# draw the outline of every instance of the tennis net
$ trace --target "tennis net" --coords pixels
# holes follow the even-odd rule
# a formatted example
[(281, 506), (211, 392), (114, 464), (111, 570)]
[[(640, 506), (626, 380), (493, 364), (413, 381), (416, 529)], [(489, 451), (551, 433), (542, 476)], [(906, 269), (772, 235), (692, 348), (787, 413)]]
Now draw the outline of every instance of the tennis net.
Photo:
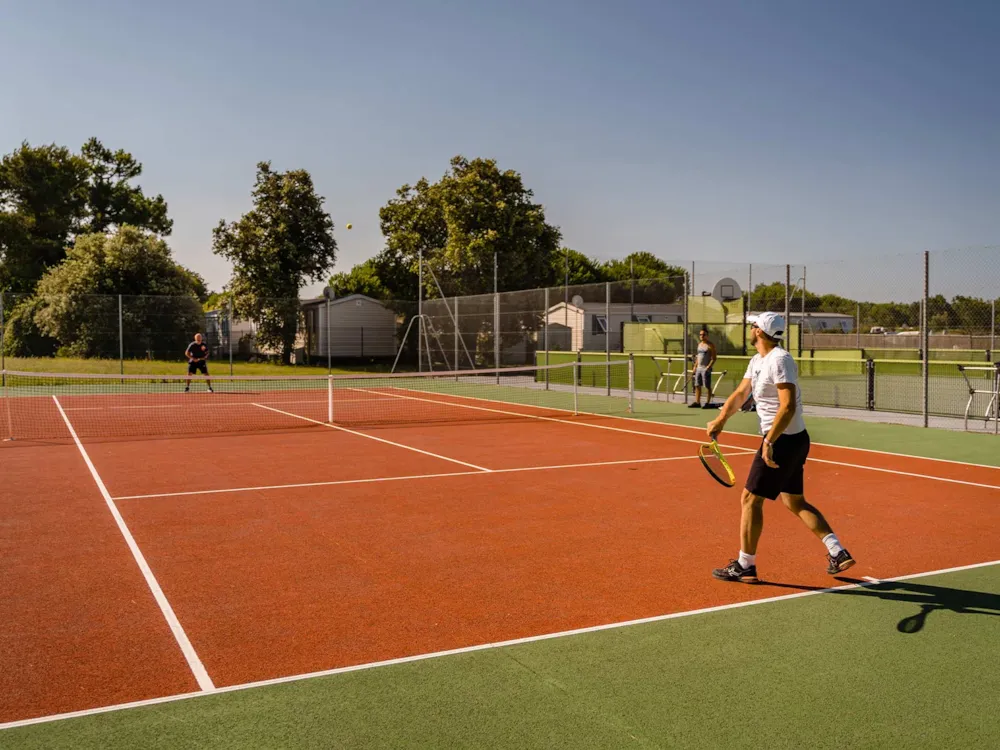
[(630, 360), (499, 369), (390, 374), (191, 377), (189, 392), (187, 375), (99, 375), (2, 371), (2, 428), (7, 440), (42, 440), (70, 438), (73, 432), (80, 438), (132, 438), (291, 430), (327, 424), (348, 427), (369, 427), (456, 422), (521, 420), (578, 413), (623, 414), (632, 411), (634, 387), (633, 367)]

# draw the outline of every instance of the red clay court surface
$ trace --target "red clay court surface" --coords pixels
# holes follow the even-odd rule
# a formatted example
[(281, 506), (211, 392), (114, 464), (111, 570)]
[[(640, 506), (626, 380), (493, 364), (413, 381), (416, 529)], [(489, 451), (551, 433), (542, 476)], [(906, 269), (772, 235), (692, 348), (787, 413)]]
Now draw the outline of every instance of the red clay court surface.
[[(714, 484), (695, 458), (699, 431), (657, 423), (565, 413), (504, 404), (496, 408), (526, 417), (343, 429), (308, 424), (291, 414), (281, 432), (125, 441), (82, 438), (82, 444), (215, 688), (787, 594), (788, 585), (819, 588), (838, 584), (825, 574), (824, 548), (777, 504), (768, 504), (759, 564), (763, 577), (784, 587), (723, 584), (707, 575), (738, 549), (738, 491)], [(66, 439), (32, 444), (7, 443), (0, 447), (2, 523), (0, 550), (6, 567), (0, 615), (4, 628), (0, 675), (0, 723), (197, 691), (199, 684), (77, 445)], [(888, 577), (1000, 559), (1000, 539), (981, 530), (1000, 526), (1000, 469), (814, 445), (807, 470), (808, 491), (860, 562), (850, 575)], [(727, 433), (723, 441), (738, 476), (745, 475), (757, 438)], [(484, 402), (432, 395), (430, 399), (462, 409)], [(85, 410), (67, 410), (69, 420), (86, 424)]]

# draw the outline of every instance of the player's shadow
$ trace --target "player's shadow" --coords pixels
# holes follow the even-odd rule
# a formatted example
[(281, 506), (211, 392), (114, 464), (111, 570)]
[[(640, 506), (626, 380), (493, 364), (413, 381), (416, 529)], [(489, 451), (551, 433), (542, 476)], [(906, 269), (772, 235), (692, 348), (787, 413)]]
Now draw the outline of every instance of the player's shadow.
[(887, 581), (875, 583), (864, 580), (838, 576), (837, 580), (850, 584), (857, 584), (857, 588), (836, 589), (763, 581), (761, 585), (805, 591), (825, 591), (831, 595), (875, 598), (887, 601), (908, 602), (919, 606), (919, 611), (899, 621), (896, 628), (900, 633), (913, 634), (922, 630), (929, 616), (936, 611), (948, 611), (960, 614), (974, 614), (1000, 617), (1000, 594), (966, 590), (906, 581)]

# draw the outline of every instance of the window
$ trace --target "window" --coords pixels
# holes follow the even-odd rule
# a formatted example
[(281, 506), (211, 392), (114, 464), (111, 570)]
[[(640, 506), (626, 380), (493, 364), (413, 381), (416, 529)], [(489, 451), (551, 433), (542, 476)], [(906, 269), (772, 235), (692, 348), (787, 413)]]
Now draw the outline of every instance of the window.
[(650, 315), (645, 315), (637, 314), (635, 317), (635, 321), (641, 323), (652, 323)]
[(592, 328), (591, 330), (592, 334), (607, 334), (607, 320), (605, 315), (592, 315)]

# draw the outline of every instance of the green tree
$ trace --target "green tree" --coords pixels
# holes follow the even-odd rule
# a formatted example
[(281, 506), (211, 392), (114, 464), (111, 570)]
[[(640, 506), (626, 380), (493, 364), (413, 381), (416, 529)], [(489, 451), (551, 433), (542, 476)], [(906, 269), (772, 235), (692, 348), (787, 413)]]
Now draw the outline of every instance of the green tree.
[(35, 295), (19, 310), (21, 338), (10, 341), (11, 353), (31, 353), (37, 344), (29, 339), (32, 324), (40, 335), (55, 343), (59, 354), (70, 356), (117, 356), (119, 352), (119, 317), (118, 295), (122, 294), (122, 325), (124, 350), (128, 356), (178, 356), (191, 336), (203, 326), (202, 308), (198, 296), (204, 289), (204, 282), (194, 273), (175, 262), (166, 242), (126, 224), (111, 235), (100, 233), (80, 236), (63, 262), (47, 271), (38, 284)]
[(19, 149), (0, 160), (0, 287), (16, 293), (30, 293), (46, 270), (64, 259), (67, 244), (86, 208), (88, 166), (83, 158), (73, 154), (66, 148), (53, 145), (34, 147), (24, 142)]
[(352, 294), (361, 294), (384, 301), (390, 301), (390, 295), (388, 290), (381, 280), (375, 259), (370, 259), (353, 267), (349, 272), (335, 274), (330, 278), (329, 283), (338, 297), (342, 297)]
[(162, 196), (147, 199), (141, 188), (129, 183), (142, 174), (142, 167), (130, 154), (122, 150), (112, 152), (92, 137), (77, 156), (65, 147), (53, 145), (33, 146), (26, 143), (0, 161), (0, 288), (23, 293), (31, 293), (45, 271), (60, 263), (79, 234), (107, 231), (126, 224), (163, 236), (170, 234), (172, 223), (167, 216), (167, 206)]
[(634, 279), (650, 279), (683, 278), (687, 276), (687, 271), (680, 267), (671, 265), (646, 251), (630, 253), (622, 259), (607, 260), (603, 265), (604, 275), (608, 281), (628, 281)]
[[(533, 201), (533, 193), (525, 187), (520, 174), (512, 170), (500, 170), (495, 160), (457, 157), (452, 158), (449, 171), (435, 184), (423, 178), (412, 186), (405, 184), (380, 212), (380, 224), (387, 245), (375, 262), (382, 282), (391, 296), (398, 298), (413, 298), (413, 287), (399, 288), (396, 284), (413, 280), (416, 275), (418, 256), (421, 252), (441, 284), (446, 295), (467, 295), (493, 292), (494, 253), (498, 259), (498, 288), (503, 291), (543, 286), (553, 281), (553, 255), (559, 252), (560, 231), (545, 221), (544, 208)], [(424, 285), (431, 296), (437, 295), (433, 279), (427, 278)]]
[(82, 156), (88, 166), (88, 191), (87, 210), (79, 229), (81, 233), (105, 232), (116, 226), (131, 225), (162, 236), (169, 236), (174, 222), (167, 217), (167, 205), (162, 195), (147, 198), (140, 187), (130, 185), (131, 181), (142, 175), (142, 166), (131, 154), (121, 149), (114, 151), (107, 148), (96, 138), (91, 138), (82, 147)]
[(558, 286), (564, 285), (568, 275), (568, 282), (570, 286), (601, 283), (608, 280), (603, 266), (599, 261), (592, 259), (577, 251), (569, 248), (563, 248), (551, 256), (552, 264), (552, 278), (550, 284)]
[(236, 221), (228, 224), (222, 220), (213, 231), (213, 252), (233, 263), (233, 274), (228, 290), (232, 295), (235, 314), (241, 318), (256, 322), (258, 340), (266, 346), (280, 348), (283, 363), (290, 363), (299, 321), (298, 293), (305, 284), (321, 280), (335, 263), (337, 246), (333, 234), (334, 224), (323, 208), (324, 199), (316, 193), (311, 176), (304, 170), (274, 172), (267, 161), (258, 164), (255, 186), (252, 192), (254, 208)]

